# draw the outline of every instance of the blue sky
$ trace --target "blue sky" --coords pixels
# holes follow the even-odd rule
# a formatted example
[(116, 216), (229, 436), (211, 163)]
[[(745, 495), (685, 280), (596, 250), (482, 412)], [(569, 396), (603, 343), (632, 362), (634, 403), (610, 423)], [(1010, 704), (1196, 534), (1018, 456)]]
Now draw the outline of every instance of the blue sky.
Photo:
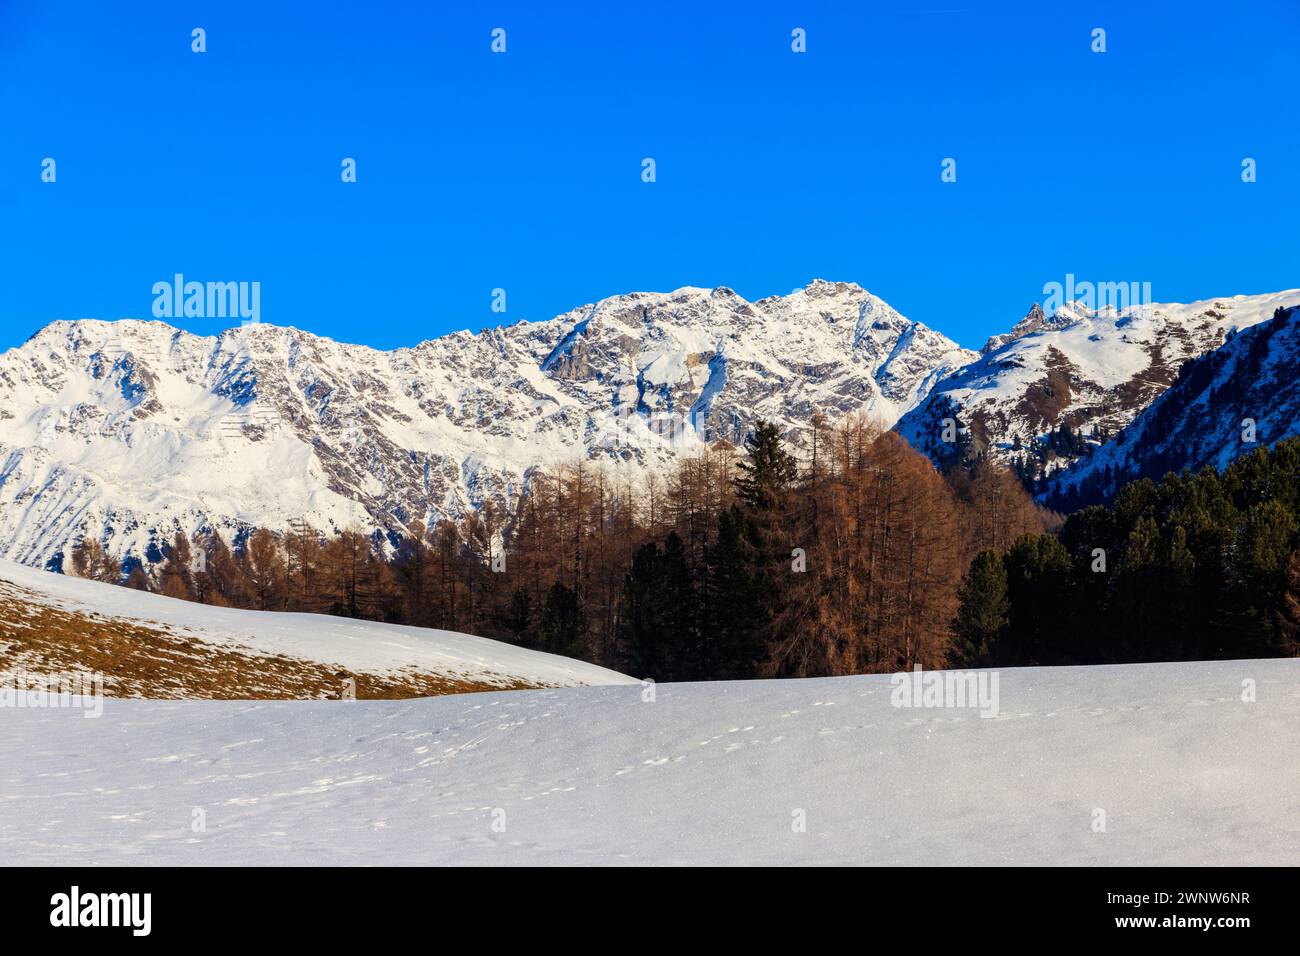
[[(0, 349), (17, 344), (51, 319), (150, 317), (153, 284), (182, 271), (187, 279), (261, 282), (261, 319), (386, 348), (447, 332), (551, 315), (617, 292), (726, 284), (749, 298), (786, 292), (817, 277), (857, 281), (905, 313), (973, 346), (1017, 321), (1051, 280), (1149, 281), (1158, 302), (1300, 286), (1300, 67), (1300, 5), (1293, 1), (1047, 4), (938, 0), (929, 3), (557, 4), (322, 3), (101, 3), (0, 1), (0, 212), (6, 249), (0, 262)], [(189, 318), (176, 324), (208, 333), (230, 323)], [(1242, 157), (1257, 159), (1258, 183), (1241, 183)], [(342, 157), (357, 159), (358, 182), (340, 182)], [(207, 53), (190, 52), (192, 27), (207, 30)], [(506, 54), (489, 51), (493, 27), (507, 29)], [(939, 181), (943, 158), (957, 159), (957, 183)], [(790, 51), (792, 28), (807, 30), (807, 54)], [(657, 160), (657, 183), (641, 182), (642, 158)], [(507, 314), (491, 312), (493, 288), (507, 290)], [(56, 159), (57, 182), (40, 182), (43, 158)], [(1106, 29), (1106, 53), (1090, 52), (1093, 28)]]

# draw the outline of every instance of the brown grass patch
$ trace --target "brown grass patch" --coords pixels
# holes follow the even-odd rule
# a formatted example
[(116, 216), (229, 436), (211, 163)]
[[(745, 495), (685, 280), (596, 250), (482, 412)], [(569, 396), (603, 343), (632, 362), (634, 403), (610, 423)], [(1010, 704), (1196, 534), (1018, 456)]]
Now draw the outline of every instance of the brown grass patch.
[(25, 671), (32, 674), (99, 673), (104, 677), (104, 695), (111, 697), (171, 699), (338, 699), (349, 677), (354, 681), (357, 699), (398, 699), (546, 686), (519, 682), (493, 684), (420, 672), (414, 669), (393, 674), (352, 673), (330, 665), (282, 655), (269, 655), (235, 645), (206, 642), (189, 634), (170, 633), (159, 625), (47, 607), (32, 599), (34, 595), (6, 582), (0, 582), (0, 672)]

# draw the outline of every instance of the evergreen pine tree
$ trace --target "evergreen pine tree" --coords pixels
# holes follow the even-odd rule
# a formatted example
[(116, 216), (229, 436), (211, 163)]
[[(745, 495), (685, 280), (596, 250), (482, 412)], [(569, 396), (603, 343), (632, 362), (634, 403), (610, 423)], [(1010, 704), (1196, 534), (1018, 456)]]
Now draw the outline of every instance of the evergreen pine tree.
[(771, 422), (759, 421), (744, 441), (747, 458), (737, 463), (741, 473), (735, 480), (738, 495), (751, 511), (770, 510), (781, 503), (797, 478), (797, 464), (795, 458), (783, 449), (779, 428)]
[(1058, 658), (1060, 652), (1061, 623), (1070, 606), (1068, 590), (1070, 566), (1069, 556), (1061, 542), (1053, 534), (1023, 535), (1016, 540), (1006, 557), (1008, 593), (1011, 606), (1008, 623), (996, 661), (1000, 666), (1022, 666), (1038, 664)]
[(1007, 575), (1002, 557), (994, 551), (985, 549), (975, 557), (958, 591), (959, 611), (953, 626), (953, 642), (950, 652), (950, 663), (957, 667), (982, 667), (1003, 663), (998, 658), (1007, 626), (1010, 607)]
[(693, 612), (695, 603), (683, 543), (675, 532), (669, 532), (662, 552), (654, 542), (642, 546), (633, 557), (631, 568), (626, 576), (619, 616), (618, 638), (631, 673), (658, 681), (694, 679), (703, 676)]
[(578, 594), (558, 581), (550, 587), (539, 621), (538, 634), (541, 648), (553, 654), (581, 658), (584, 651), (583, 641), (586, 625), (584, 612)]
[(764, 590), (756, 566), (756, 532), (738, 506), (733, 506), (719, 514), (717, 537), (707, 556), (702, 628), (703, 668), (712, 679), (741, 679), (756, 676), (759, 664), (764, 656), (763, 638), (769, 623), (769, 593)]
[(531, 620), (531, 604), (527, 590), (522, 587), (516, 587), (512, 592), (508, 602), (500, 615), (498, 623), (507, 630), (516, 644), (528, 644), (528, 636)]

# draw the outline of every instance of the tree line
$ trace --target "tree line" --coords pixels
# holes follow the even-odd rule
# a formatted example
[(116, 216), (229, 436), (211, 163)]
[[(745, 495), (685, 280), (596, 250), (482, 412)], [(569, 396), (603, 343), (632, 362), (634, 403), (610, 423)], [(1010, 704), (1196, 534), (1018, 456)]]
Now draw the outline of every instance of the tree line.
[[(388, 548), (384, 537), (351, 530), (328, 535), (303, 524), (279, 535), (264, 528), (229, 543), (216, 531), (174, 536), (157, 567), (132, 566), (127, 585), (215, 605), (334, 614), (467, 632), (590, 661), (658, 681), (890, 672), (917, 664), (937, 668), (950, 659), (963, 573), (981, 551), (1004, 552), (1023, 536), (1044, 534), (1055, 516), (1035, 505), (1012, 474), (982, 462), (943, 476), (899, 436), (852, 415), (833, 427), (818, 416), (796, 451), (774, 424), (758, 422), (740, 449), (722, 441), (638, 482), (582, 459), (553, 469), (533, 469), (509, 512), (487, 505), (459, 521), (411, 522)], [(73, 573), (120, 582), (122, 570), (92, 538), (72, 549)]]
[[(852, 416), (833, 428), (818, 417), (796, 456), (775, 426), (760, 421), (739, 449), (723, 441), (637, 483), (584, 461), (532, 473), (509, 514), (489, 504), (457, 522), (411, 523), (389, 549), (383, 537), (350, 530), (328, 535), (302, 524), (280, 535), (263, 528), (229, 545), (217, 531), (174, 536), (159, 567), (132, 566), (126, 585), (212, 605), (323, 613), (462, 631), (590, 661), (657, 680), (839, 675), (927, 667), (1106, 663), (1300, 654), (1300, 438), (1256, 451), (1226, 467), (1124, 485), (1110, 504), (1086, 507), (1064, 519), (1036, 506), (1013, 474), (978, 460), (940, 474), (898, 436)], [(121, 584), (123, 568), (92, 538), (72, 549), (73, 573)]]
[(1294, 656), (1300, 653), (1300, 439), (1292, 438), (1237, 459), (1221, 473), (1209, 466), (1196, 473), (1169, 473), (1158, 484), (1149, 477), (1123, 485), (1110, 504), (1089, 506), (1071, 514), (1056, 534), (1023, 535), (1007, 550), (987, 549), (976, 556), (962, 582), (950, 663), (959, 666), (1108, 663)]

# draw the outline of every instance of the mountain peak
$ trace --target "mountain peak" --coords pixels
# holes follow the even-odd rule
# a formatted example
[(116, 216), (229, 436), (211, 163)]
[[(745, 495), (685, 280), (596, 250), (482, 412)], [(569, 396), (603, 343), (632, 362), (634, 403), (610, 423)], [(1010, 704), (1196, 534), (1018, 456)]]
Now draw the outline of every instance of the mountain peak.
[(980, 355), (986, 355), (999, 349), (1010, 343), (1039, 330), (1047, 326), (1048, 320), (1040, 304), (1035, 302), (1024, 318), (1014, 325), (1010, 332), (991, 336), (980, 350)]
[(817, 277), (800, 290), (796, 290), (810, 295), (861, 294), (867, 292), (864, 288), (855, 282), (826, 280)]

